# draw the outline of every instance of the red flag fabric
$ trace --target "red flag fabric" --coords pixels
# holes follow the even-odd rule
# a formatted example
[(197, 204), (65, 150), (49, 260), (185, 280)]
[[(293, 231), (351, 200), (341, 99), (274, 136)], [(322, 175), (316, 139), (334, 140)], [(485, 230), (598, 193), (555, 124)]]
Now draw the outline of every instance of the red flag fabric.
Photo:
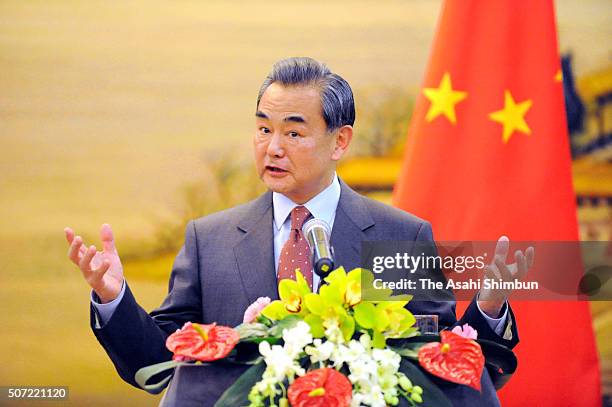
[[(409, 132), (401, 175), (394, 189), (394, 204), (431, 222), (436, 240), (495, 240), (506, 234), (511, 241), (532, 240), (578, 240), (575, 198), (571, 181), (571, 166), (553, 5), (552, 1), (507, 0), (488, 1), (447, 0), (443, 6), (422, 90), (418, 96)], [(515, 350), (519, 359), (519, 367), (513, 378), (499, 393), (503, 406), (601, 406), (601, 392), (598, 361), (588, 302), (562, 302), (526, 301), (511, 303), (517, 319), (520, 341)]]

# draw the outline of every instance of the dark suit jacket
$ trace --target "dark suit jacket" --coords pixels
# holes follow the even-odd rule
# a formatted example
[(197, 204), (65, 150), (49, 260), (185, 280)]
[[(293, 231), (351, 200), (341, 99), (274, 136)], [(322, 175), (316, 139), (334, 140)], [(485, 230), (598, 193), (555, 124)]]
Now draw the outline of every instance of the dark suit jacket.
[[(125, 295), (110, 319), (104, 326), (96, 326), (95, 307), (91, 307), (91, 326), (96, 337), (108, 354), (121, 377), (127, 382), (135, 386), (134, 375), (139, 368), (171, 359), (172, 355), (165, 347), (165, 338), (188, 321), (233, 326), (241, 324), (244, 310), (260, 296), (278, 298), (273, 249), (273, 209), (271, 192), (267, 192), (257, 199), (246, 204), (189, 222), (186, 231), (185, 243), (176, 258), (170, 278), (168, 294), (160, 307), (148, 313), (138, 305), (127, 284)], [(408, 213), (359, 195), (341, 181), (341, 193), (331, 236), (336, 262), (349, 270), (360, 266), (360, 241), (394, 240), (402, 241), (433, 241), (432, 232), (428, 223)], [(228, 386), (244, 371), (243, 367), (215, 364), (209, 367), (178, 367), (162, 401), (165, 406), (212, 406)], [(518, 341), (515, 322), (511, 312), (512, 340), (504, 340), (493, 332), (472, 301), (461, 321), (456, 321), (454, 296), (449, 292), (447, 301), (412, 301), (407, 306), (414, 314), (438, 314), (441, 327), (467, 322), (478, 330), (480, 338), (491, 339), (512, 348)], [(497, 397), (486, 370), (482, 378), (483, 395), (463, 385), (445, 384), (444, 391), (459, 405), (498, 405)]]

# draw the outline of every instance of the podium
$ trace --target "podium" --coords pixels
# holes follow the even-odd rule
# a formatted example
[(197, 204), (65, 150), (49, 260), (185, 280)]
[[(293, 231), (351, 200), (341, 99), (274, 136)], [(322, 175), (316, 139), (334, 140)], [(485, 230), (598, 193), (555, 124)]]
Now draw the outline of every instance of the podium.
[[(249, 366), (215, 362), (207, 365), (184, 365), (178, 366), (160, 402), (159, 407), (213, 407), (215, 403), (223, 393)], [(435, 382), (443, 393), (452, 401), (455, 407), (491, 407), (500, 406), (499, 402), (492, 392), (485, 391), (481, 394), (469, 387), (433, 378)], [(494, 389), (487, 368), (482, 373), (481, 384), (482, 389)]]

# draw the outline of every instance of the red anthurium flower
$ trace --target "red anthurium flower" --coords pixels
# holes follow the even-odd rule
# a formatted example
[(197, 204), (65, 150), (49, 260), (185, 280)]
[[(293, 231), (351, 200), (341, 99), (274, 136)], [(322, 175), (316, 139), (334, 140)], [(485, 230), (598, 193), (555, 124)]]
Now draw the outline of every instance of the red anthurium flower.
[(429, 343), (420, 348), (418, 355), (420, 365), (431, 374), (452, 382), (467, 385), (479, 391), (480, 391), (480, 379), (484, 367), (485, 361), (480, 345), (474, 341), (463, 337), (450, 331), (441, 331), (441, 342), (437, 342)]
[(209, 325), (187, 322), (182, 329), (178, 330), (167, 338), (166, 347), (174, 353), (173, 359), (178, 360), (188, 360), (211, 361), (221, 359), (228, 355), (239, 340), (239, 333), (230, 327), (218, 326), (214, 323)]
[(321, 368), (309, 372), (305, 375), (295, 380), (290, 386), (288, 390), (288, 398), (292, 407), (349, 407), (352, 396), (352, 384), (346, 376), (332, 368)]

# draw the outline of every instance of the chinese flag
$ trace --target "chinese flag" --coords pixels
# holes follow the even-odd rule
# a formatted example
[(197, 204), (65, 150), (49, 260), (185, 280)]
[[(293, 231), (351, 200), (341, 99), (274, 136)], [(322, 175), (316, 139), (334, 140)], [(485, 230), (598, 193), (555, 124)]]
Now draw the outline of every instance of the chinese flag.
[[(511, 241), (532, 240), (578, 240), (575, 200), (571, 179), (571, 166), (553, 5), (552, 1), (506, 0), (487, 1), (449, 0), (444, 3), (422, 90), (418, 97), (409, 132), (402, 171), (394, 192), (395, 205), (430, 221), (437, 240), (495, 240), (506, 234)], [(599, 367), (588, 302), (511, 302), (516, 315), (520, 341), (515, 350), (519, 360), (519, 367), (513, 378), (499, 393), (503, 406), (601, 406)]]

